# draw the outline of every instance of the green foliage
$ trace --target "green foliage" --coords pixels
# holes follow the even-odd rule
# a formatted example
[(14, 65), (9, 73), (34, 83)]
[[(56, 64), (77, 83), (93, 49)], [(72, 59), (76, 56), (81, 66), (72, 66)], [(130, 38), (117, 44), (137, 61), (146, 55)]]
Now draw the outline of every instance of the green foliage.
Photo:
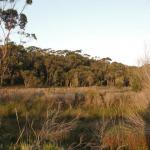
[(131, 84), (132, 90), (137, 92), (142, 90), (142, 82), (139, 76), (135, 75), (132, 77), (132, 81)]
[[(32, 0), (26, 0), (25, 6), (24, 6), (22, 11), (20, 12), (22, 13), (18, 12), (19, 11), (15, 8), (17, 1), (15, 0), (8, 1), (6, 0), (1, 0), (0, 2), (3, 3), (5, 3), (3, 9), (1, 6), (0, 10), (0, 14), (1, 12), (0, 18), (2, 22), (1, 21), (1, 26), (3, 30), (3, 32), (5, 32), (3, 28), (3, 24), (4, 24), (4, 28), (10, 32), (10, 31), (18, 26), (20, 29), (24, 29), (27, 23), (27, 19), (26, 15), (21, 12), (24, 10), (24, 9), (26, 5), (27, 4), (31, 5), (32, 4)], [(4, 37), (6, 38), (10, 38), (9, 37), (9, 32), (7, 36), (8, 36), (8, 37)], [(11, 3), (11, 6), (8, 5), (8, 3)]]
[[(1, 46), (0, 49), (0, 54), (1, 54), (6, 47), (9, 55), (3, 60), (3, 64), (0, 64), (0, 78), (3, 79), (3, 84), (0, 84), (5, 86), (12, 85), (25, 85), (25, 87), (65, 87), (63, 86), (70, 87), (82, 87), (93, 86), (97, 85), (100, 86), (106, 80), (106, 86), (115, 86), (120, 87), (125, 86), (125, 77), (131, 77), (127, 73), (128, 67), (122, 64), (115, 62), (110, 63), (107, 59), (95, 60), (90, 58), (83, 54), (79, 51), (60, 50), (58, 51), (41, 49), (36, 47), (31, 47), (25, 48), (20, 45), (16, 45), (13, 43), (11, 43), (6, 46)], [(130, 78), (127, 78), (129, 83)], [(0, 59), (2, 56), (0, 55)]]
[(19, 61), (18, 58), (20, 56), (13, 56), (19, 53), (14, 50), (19, 49), (21, 48), (18, 46), (15, 47), (14, 42), (16, 41), (12, 41), (11, 36), (14, 32), (12, 32), (13, 30), (20, 36), (18, 37), (23, 36), (23, 37), (36, 39), (36, 38), (35, 34), (30, 34), (25, 32), (25, 28), (28, 21), (26, 14), (23, 13), (23, 12), (27, 5), (31, 5), (32, 4), (32, 0), (26, 0), (23, 4), (23, 5), (20, 12), (16, 6), (19, 0), (0, 0), (0, 19), (1, 33), (2, 33), (0, 41), (1, 41), (0, 54), (0, 86), (6, 85), (9, 84), (13, 85), (15, 81), (14, 80), (15, 77), (13, 76), (18, 76), (18, 79), (16, 80), (22, 80), (20, 77), (19, 72), (14, 69), (14, 67), (19, 67), (17, 66), (13, 66), (13, 60), (15, 63), (15, 65), (22, 64), (22, 62), (17, 62)]
[(32, 71), (25, 70), (27, 71), (22, 71), (22, 75), (24, 82), (25, 87), (40, 87), (42, 84), (42, 80), (41, 82), (40, 78), (37, 78)]
[(123, 79), (121, 78), (117, 78), (116, 81), (116, 87), (118, 88), (122, 88), (123, 86)]
[(20, 29), (24, 29), (24, 28), (27, 23), (27, 18), (25, 14), (20, 14), (19, 23)]
[(32, 0), (26, 0), (26, 3), (30, 5), (32, 4)]

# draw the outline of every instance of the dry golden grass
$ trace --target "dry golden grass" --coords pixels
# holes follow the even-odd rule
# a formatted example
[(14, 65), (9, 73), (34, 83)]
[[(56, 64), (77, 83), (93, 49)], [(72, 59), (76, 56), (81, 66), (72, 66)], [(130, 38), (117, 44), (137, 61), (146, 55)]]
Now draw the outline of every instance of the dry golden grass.
[[(140, 92), (134, 92), (127, 88), (120, 89), (114, 88), (108, 88), (92, 87), (88, 88), (36, 88), (38, 89), (31, 88), (27, 89), (21, 88), (8, 88), (0, 89), (0, 118), (12, 116), (15, 112), (15, 108), (18, 113), (18, 117), (24, 118), (28, 114), (31, 120), (35, 120), (40, 118), (45, 118), (47, 108), (54, 109), (60, 104), (61, 110), (58, 116), (58, 120), (69, 120), (75, 119), (74, 125), (70, 125), (68, 130), (63, 133), (64, 138), (61, 142), (57, 132), (50, 134), (48, 126), (44, 127), (44, 131), (35, 129), (35, 132), (42, 133), (40, 138), (50, 137), (52, 140), (52, 134), (54, 137), (55, 141), (59, 142), (63, 145), (63, 140), (65, 145), (74, 143), (78, 145), (80, 142), (85, 144), (79, 144), (78, 149), (82, 149), (85, 145), (91, 149), (100, 149), (103, 147), (108, 147), (112, 149), (117, 149), (125, 147), (130, 150), (134, 150), (138, 149), (142, 150), (146, 150), (149, 144), (147, 140), (150, 136), (150, 127), (149, 129), (150, 121), (149, 117), (150, 111), (150, 94), (148, 89)], [(57, 130), (59, 130), (59, 123), (55, 123), (57, 124)], [(34, 128), (36, 128), (37, 124), (34, 124)], [(77, 103), (73, 102), (78, 99)], [(78, 140), (81, 138), (82, 142)]]

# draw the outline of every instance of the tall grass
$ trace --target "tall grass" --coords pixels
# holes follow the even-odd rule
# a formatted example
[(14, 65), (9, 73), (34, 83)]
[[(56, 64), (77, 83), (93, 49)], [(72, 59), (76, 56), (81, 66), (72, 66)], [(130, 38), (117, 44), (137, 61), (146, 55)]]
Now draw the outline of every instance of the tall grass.
[(72, 150), (83, 149), (99, 150), (106, 149), (117, 150), (115, 149), (142, 150), (148, 149), (150, 133), (149, 127), (150, 121), (149, 117), (150, 111), (149, 106), (150, 102), (149, 95), (149, 90), (144, 90), (140, 92), (134, 92), (127, 88), (123, 89), (90, 87), (92, 88), (56, 88), (55, 91), (52, 89), (0, 89), (0, 141), (4, 150), (5, 149), (13, 148), (24, 150), (37, 149), (41, 150), (60, 149), (68, 149)]

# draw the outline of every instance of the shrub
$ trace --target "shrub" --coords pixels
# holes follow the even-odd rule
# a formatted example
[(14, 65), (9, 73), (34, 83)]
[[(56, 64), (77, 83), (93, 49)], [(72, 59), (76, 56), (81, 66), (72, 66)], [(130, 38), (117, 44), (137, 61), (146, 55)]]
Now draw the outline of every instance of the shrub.
[(26, 70), (28, 71), (22, 71), (22, 74), (24, 82), (25, 87), (41, 87), (42, 85), (42, 81), (38, 78), (35, 76), (33, 72)]
[(143, 90), (142, 89), (142, 83), (140, 77), (139, 77), (136, 75), (134, 75), (132, 79), (131, 86), (132, 90), (136, 92)]
[(120, 77), (116, 79), (116, 87), (119, 88), (123, 87), (123, 79)]

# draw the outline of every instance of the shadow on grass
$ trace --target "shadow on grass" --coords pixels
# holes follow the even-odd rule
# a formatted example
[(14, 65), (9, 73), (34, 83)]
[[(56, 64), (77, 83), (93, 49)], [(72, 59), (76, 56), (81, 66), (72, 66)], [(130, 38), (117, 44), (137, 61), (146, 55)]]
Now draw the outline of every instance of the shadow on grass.
[(146, 140), (147, 150), (150, 150), (150, 103), (149, 106), (148, 106), (146, 111), (143, 116), (143, 113), (142, 115), (144, 122), (145, 126), (144, 127), (145, 136)]
[(4, 117), (1, 119), (0, 132), (0, 142), (1, 148), (2, 150), (9, 149), (9, 147), (10, 145), (15, 143), (17, 139), (18, 133), (18, 128), (16, 120), (16, 116), (14, 115), (12, 115), (8, 117)]
[[(103, 122), (103, 118), (99, 117), (92, 117), (80, 118), (77, 123), (75, 128), (71, 131), (68, 137), (63, 141), (62, 142), (65, 147), (67, 147), (71, 145), (74, 145), (74, 150), (79, 150), (77, 149), (84, 150), (97, 150), (101, 149), (106, 150), (116, 150), (118, 147), (118, 145), (113, 145), (113, 149), (108, 145), (104, 145), (103, 140), (103, 139), (105, 135), (108, 130), (111, 130), (112, 127), (122, 124), (129, 124), (128, 120), (126, 118), (118, 116), (115, 117), (110, 119), (111, 118), (104, 118), (106, 119), (105, 121), (107, 122)], [(104, 135), (97, 133), (101, 130), (103, 130), (103, 124), (104, 126), (104, 131)], [(123, 150), (129, 150), (128, 146), (124, 146), (126, 147), (123, 147)]]

